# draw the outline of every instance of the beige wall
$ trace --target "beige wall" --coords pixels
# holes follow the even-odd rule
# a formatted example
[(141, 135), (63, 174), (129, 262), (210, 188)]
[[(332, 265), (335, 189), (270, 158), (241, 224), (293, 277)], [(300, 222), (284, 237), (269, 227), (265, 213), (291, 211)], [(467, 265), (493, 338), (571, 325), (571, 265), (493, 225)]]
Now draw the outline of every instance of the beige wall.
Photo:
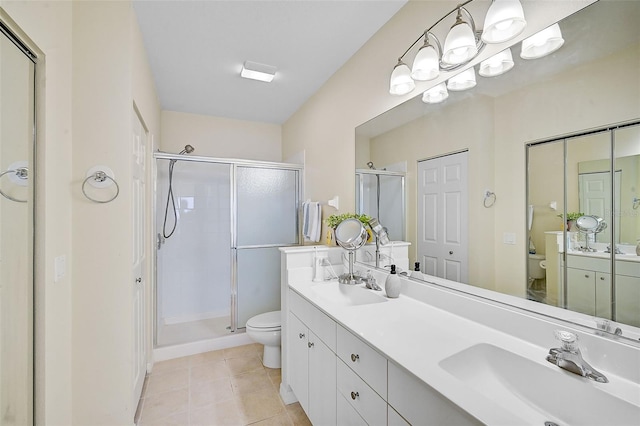
[[(39, 93), (46, 112), (41, 119), (44, 125), (39, 136), (38, 157), (37, 230), (37, 289), (36, 310), (37, 334), (36, 349), (37, 365), (36, 402), (38, 410), (38, 424), (71, 424), (71, 379), (72, 375), (71, 360), (71, 259), (71, 169), (72, 147), (71, 88), (72, 84), (71, 43), (71, 32), (72, 2), (41, 2), (11, 1), (1, 0), (0, 4), (17, 24), (47, 56), (43, 67), (41, 62), (38, 72), (43, 73), (46, 81), (43, 92)], [(67, 256), (67, 276), (54, 284), (53, 262), (55, 257), (61, 255)]]
[[(469, 203), (469, 217), (473, 219), (474, 226), (469, 228), (469, 277), (472, 284), (493, 289), (493, 268), (486, 266), (494, 264), (493, 253), (485, 248), (492, 242), (494, 237), (493, 211), (482, 206), (483, 194), (486, 189), (492, 189), (494, 185), (493, 164), (493, 136), (494, 130), (493, 107), (493, 99), (481, 95), (469, 101), (455, 103), (370, 140), (370, 158), (379, 167), (396, 162), (407, 161), (408, 166), (406, 183), (407, 203), (407, 234), (410, 241), (417, 241), (417, 189), (416, 185), (418, 160), (426, 159), (462, 150), (468, 150), (468, 170), (470, 178), (468, 183)], [(416, 246), (409, 248), (409, 257), (412, 262), (416, 259)], [(459, 121), (459, 117), (465, 117), (463, 126)]]
[[(150, 134), (156, 139), (159, 133), (160, 110), (135, 16), (129, 2), (32, 2), (3, 0), (0, 4), (46, 54), (46, 83), (42, 97), (44, 101), (44, 130), (39, 140), (38, 248), (38, 290), (40, 298), (36, 309), (39, 319), (41, 340), (37, 342), (38, 369), (37, 400), (39, 424), (63, 425), (72, 424), (132, 424), (135, 407), (131, 396), (132, 348), (131, 201), (131, 116), (135, 104)], [(82, 195), (81, 184), (88, 169), (99, 164), (111, 167), (121, 188), (117, 200), (107, 204), (92, 203)], [(53, 258), (60, 255), (67, 256), (67, 276), (57, 283), (53, 282)]]
[(233, 158), (278, 162), (282, 161), (281, 130), (281, 125), (253, 122), (201, 115), (169, 111), (162, 111), (162, 140), (160, 144), (160, 150), (174, 153), (180, 152), (186, 144), (190, 144), (196, 149), (192, 155), (216, 157)]

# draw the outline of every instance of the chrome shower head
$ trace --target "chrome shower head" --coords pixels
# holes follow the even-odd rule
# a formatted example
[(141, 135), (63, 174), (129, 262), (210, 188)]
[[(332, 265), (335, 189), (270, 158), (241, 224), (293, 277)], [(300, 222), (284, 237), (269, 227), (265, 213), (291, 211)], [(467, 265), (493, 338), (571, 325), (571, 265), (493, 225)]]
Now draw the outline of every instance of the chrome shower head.
[(373, 162), (371, 161), (370, 160), (367, 164), (368, 168), (374, 170), (376, 169)]
[(187, 144), (182, 151), (179, 152), (179, 154), (189, 154), (193, 152), (195, 150), (193, 146), (188, 144)]

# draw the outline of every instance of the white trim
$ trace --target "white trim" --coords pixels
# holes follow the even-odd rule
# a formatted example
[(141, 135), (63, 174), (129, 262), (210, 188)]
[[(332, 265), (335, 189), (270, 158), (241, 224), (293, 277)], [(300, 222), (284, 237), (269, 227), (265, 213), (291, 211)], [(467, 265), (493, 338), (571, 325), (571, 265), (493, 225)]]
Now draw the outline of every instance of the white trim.
[(207, 312), (178, 316), (168, 317), (163, 319), (163, 325), (171, 325), (191, 322), (212, 319), (219, 318), (223, 317), (228, 318), (230, 314), (228, 310), (222, 310), (218, 311), (212, 312)]
[(206, 352), (234, 347), (254, 343), (245, 332), (236, 332), (236, 334), (216, 338), (166, 347), (155, 348), (153, 351), (153, 357), (154, 363), (156, 362), (193, 355)]

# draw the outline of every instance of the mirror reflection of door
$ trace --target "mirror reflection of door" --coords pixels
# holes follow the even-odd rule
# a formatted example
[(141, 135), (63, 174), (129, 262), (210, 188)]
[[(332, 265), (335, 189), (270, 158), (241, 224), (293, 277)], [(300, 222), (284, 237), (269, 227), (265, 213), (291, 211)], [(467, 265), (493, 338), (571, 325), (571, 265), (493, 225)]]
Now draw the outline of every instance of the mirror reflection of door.
[(33, 156), (35, 117), (34, 113), (35, 97), (34, 93), (35, 63), (20, 47), (21, 43), (0, 25), (0, 96), (0, 287), (0, 425), (24, 425), (33, 424), (33, 251)]
[[(591, 215), (603, 218), (607, 216), (607, 212), (610, 208), (612, 202), (616, 203), (615, 211), (620, 211), (620, 184), (622, 171), (616, 170), (615, 174), (614, 193), (617, 194), (612, 201), (611, 186), (611, 176), (609, 171), (603, 172), (593, 172), (579, 173), (579, 210), (586, 215)], [(590, 242), (606, 242), (611, 241), (611, 226), (608, 226), (598, 234), (589, 234)], [(615, 243), (620, 242), (620, 227), (615, 227)]]
[(468, 189), (467, 176), (468, 152), (454, 154), (418, 162), (418, 232), (417, 257), (421, 262), (423, 273), (463, 283), (468, 282)]

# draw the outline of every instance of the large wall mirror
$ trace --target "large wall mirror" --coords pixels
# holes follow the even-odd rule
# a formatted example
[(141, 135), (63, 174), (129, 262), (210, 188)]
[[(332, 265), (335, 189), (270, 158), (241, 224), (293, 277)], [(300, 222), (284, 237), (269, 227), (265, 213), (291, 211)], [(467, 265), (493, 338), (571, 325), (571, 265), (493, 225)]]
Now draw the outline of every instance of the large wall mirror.
[[(640, 2), (616, 2), (598, 1), (559, 21), (565, 43), (557, 52), (536, 60), (521, 60), (519, 43), (511, 47), (515, 65), (508, 73), (492, 78), (477, 77), (477, 86), (467, 91), (453, 93), (440, 104), (424, 104), (418, 96), (356, 128), (356, 170), (366, 169), (370, 161), (379, 169), (391, 164), (406, 164), (406, 239), (411, 242), (410, 260), (422, 262), (423, 273), (430, 262), (419, 249), (426, 238), (423, 213), (426, 202), (421, 188), (428, 180), (428, 171), (438, 167), (462, 166), (467, 174), (462, 194), (467, 204), (463, 212), (467, 226), (459, 250), (466, 253), (465, 272), (456, 280), (470, 285), (470, 291), (477, 287), (530, 300), (523, 304), (533, 310), (541, 303), (573, 311), (553, 311), (564, 318), (596, 327), (595, 317), (605, 317), (629, 325), (640, 325), (626, 314), (616, 315), (615, 300), (608, 300), (608, 309), (598, 310), (582, 296), (571, 301), (570, 279), (564, 275), (568, 260), (558, 254), (558, 240), (566, 239), (565, 213), (589, 213), (607, 223), (606, 228), (587, 236), (592, 246), (603, 252), (610, 246), (614, 250), (633, 251), (640, 236), (640, 219), (634, 213), (640, 211), (640, 183), (631, 182), (639, 176), (636, 161), (640, 151), (637, 127), (614, 128), (617, 123), (630, 123), (640, 118)], [(608, 274), (621, 275), (626, 268), (607, 256)], [(609, 199), (600, 199), (593, 190), (598, 183), (610, 189)], [(552, 2), (523, 2), (526, 14), (527, 7), (553, 7)], [(568, 236), (576, 242), (585, 242), (585, 235), (570, 229)], [(553, 254), (548, 253), (550, 234), (557, 245)], [(635, 303), (637, 313), (640, 300), (625, 298), (625, 303)], [(449, 278), (442, 269), (436, 268), (434, 275)], [(631, 285), (625, 277), (617, 282), (627, 281), (618, 290)], [(611, 299), (616, 292), (607, 287)]]
[(26, 425), (34, 423), (33, 408), (34, 351), (33, 244), (34, 239), (33, 166), (35, 138), (35, 57), (4, 24), (6, 17), (0, 8), (0, 425)]

